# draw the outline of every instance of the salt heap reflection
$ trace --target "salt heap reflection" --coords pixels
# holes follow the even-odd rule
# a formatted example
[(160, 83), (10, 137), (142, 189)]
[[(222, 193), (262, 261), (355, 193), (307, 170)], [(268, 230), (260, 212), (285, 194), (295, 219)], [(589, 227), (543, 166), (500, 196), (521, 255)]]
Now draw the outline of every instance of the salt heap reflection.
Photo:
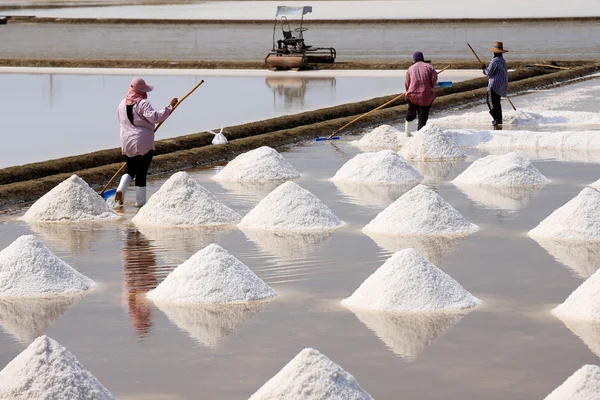
[(600, 243), (596, 242), (567, 242), (554, 240), (543, 238), (534, 238), (535, 241), (543, 248), (555, 259), (562, 264), (571, 269), (579, 276), (583, 278), (587, 278), (594, 274), (600, 266)]
[(430, 261), (435, 264), (441, 261), (443, 257), (459, 248), (467, 236), (439, 237), (433, 236), (399, 236), (379, 234), (368, 232), (367, 235), (380, 247), (391, 252), (395, 252), (409, 248), (414, 248), (424, 255)]
[(232, 181), (226, 181), (218, 180), (218, 184), (224, 188), (238, 195), (243, 196), (252, 201), (258, 202), (265, 197), (285, 181), (274, 181), (254, 182)]
[(243, 229), (242, 230), (246, 236), (260, 247), (263, 251), (283, 260), (292, 260), (306, 257), (318, 251), (325, 246), (334, 234), (335, 230), (327, 230), (315, 232), (296, 232)]
[(83, 221), (74, 223), (30, 223), (29, 225), (32, 231), (40, 235), (46, 242), (54, 244), (74, 253), (80, 254), (89, 252), (92, 243), (97, 242), (102, 232), (102, 226), (106, 226), (107, 223), (102, 224), (93, 222), (87, 222)]
[(586, 346), (595, 354), (600, 357), (600, 323), (589, 322), (583, 321), (577, 321), (569, 319), (561, 319), (565, 326), (581, 339)]
[(411, 160), (410, 164), (422, 174), (425, 178), (424, 183), (432, 183), (439, 182), (443, 181), (446, 177), (452, 173), (461, 162), (462, 161), (427, 161)]
[(535, 193), (541, 189), (541, 186), (519, 186), (503, 187), (491, 186), (469, 185), (457, 185), (457, 188), (467, 196), (472, 201), (486, 208), (510, 211), (515, 212), (520, 210), (526, 206)]
[(344, 197), (348, 198), (350, 203), (362, 206), (368, 206), (380, 208), (385, 208), (418, 184), (392, 185), (360, 184), (345, 182), (333, 182), (338, 190)]

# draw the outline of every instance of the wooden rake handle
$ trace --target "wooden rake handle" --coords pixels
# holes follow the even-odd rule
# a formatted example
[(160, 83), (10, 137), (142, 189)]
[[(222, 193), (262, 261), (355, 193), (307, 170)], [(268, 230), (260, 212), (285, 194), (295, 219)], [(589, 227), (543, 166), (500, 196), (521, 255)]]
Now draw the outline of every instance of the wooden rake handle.
[[(202, 80), (197, 84), (172, 107), (171, 115), (179, 105), (188, 97), (200, 86), (205, 82)], [(119, 169), (111, 178), (108, 182), (102, 189), (99, 194), (102, 195), (107, 189), (118, 175), (125, 169), (127, 163), (124, 163)], [(161, 122), (153, 129), (155, 133), (166, 120)]]
[[(329, 140), (338, 133), (359, 120), (371, 114), (376, 111), (381, 109), (393, 103), (405, 95), (405, 93), (401, 93), (401, 94), (372, 110), (354, 119), (334, 132), (325, 139)], [(438, 75), (449, 68), (450, 68), (450, 64), (439, 71)]]

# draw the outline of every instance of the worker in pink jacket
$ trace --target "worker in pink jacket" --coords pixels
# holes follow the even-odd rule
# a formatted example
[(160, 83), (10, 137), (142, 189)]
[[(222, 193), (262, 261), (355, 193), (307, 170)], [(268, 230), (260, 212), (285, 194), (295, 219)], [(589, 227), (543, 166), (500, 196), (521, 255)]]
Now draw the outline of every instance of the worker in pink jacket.
[(121, 148), (126, 164), (125, 172), (121, 178), (115, 197), (117, 204), (123, 205), (125, 194), (131, 182), (135, 178), (136, 205), (140, 207), (146, 203), (146, 179), (155, 149), (154, 133), (155, 125), (164, 121), (168, 118), (178, 100), (174, 98), (167, 107), (161, 110), (154, 110), (147, 99), (147, 93), (153, 90), (155, 86), (147, 84), (143, 79), (138, 77), (131, 81), (129, 91), (118, 107), (117, 112), (120, 125), (120, 134)]
[(430, 108), (436, 96), (433, 90), (437, 82), (437, 73), (433, 66), (425, 62), (423, 53), (418, 51), (413, 54), (414, 64), (409, 68), (406, 74), (405, 85), (406, 90), (405, 95), (408, 105), (406, 116), (405, 130), (406, 136), (411, 136), (410, 131), (410, 124), (414, 119), (418, 117), (418, 130), (425, 126), (428, 119)]

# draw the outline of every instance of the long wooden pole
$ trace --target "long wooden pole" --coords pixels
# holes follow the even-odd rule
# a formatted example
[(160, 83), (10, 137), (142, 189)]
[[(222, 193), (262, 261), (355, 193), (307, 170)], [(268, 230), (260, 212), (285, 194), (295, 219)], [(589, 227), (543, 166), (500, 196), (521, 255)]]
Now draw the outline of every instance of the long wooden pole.
[[(485, 65), (478, 56), (472, 47), (468, 42), (467, 44), (468, 46), (483, 68), (484, 65), (485, 67)], [(507, 94), (506, 98), (514, 110), (516, 111), (516, 108), (511, 100)]]
[[(200, 86), (205, 82), (202, 80), (197, 84), (172, 107), (171, 115), (179, 105), (188, 97)], [(119, 169), (111, 178), (108, 182), (102, 189), (99, 194), (102, 196), (107, 189), (118, 175), (125, 169), (127, 163), (124, 163)], [(161, 122), (153, 129), (155, 133), (166, 120)]]
[[(365, 117), (376, 111), (389, 105), (396, 101), (405, 95), (405, 93), (401, 93), (401, 94), (372, 110), (354, 119), (334, 132), (325, 139), (330, 140), (334, 136), (352, 124)], [(450, 68), (450, 64), (439, 71), (438, 75)]]

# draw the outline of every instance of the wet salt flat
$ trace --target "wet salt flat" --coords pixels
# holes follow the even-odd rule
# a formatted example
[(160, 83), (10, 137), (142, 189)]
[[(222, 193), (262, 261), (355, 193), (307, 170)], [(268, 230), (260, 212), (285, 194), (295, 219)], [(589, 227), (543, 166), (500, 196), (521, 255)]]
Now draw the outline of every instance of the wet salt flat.
[[(167, 138), (289, 114), (398, 93), (404, 90), (405, 70), (364, 72), (356, 71), (304, 73), (269, 73), (265, 71), (219, 71), (215, 72), (186, 70), (174, 71), (121, 70), (117, 71), (104, 70), (102, 74), (92, 70), (80, 70), (84, 75), (75, 75), (65, 69), (46, 73), (8, 73), (0, 74), (0, 86), (13, 95), (0, 97), (0, 105), (6, 114), (3, 132), (4, 144), (0, 150), (0, 167), (15, 165), (72, 155), (119, 146), (119, 129), (115, 109), (126, 93), (129, 83), (134, 76), (141, 75), (157, 86), (149, 98), (155, 108), (168, 103), (171, 98), (184, 96), (201, 78), (206, 81), (157, 132), (157, 139)], [(446, 71), (440, 80), (460, 81), (480, 75), (480, 71)], [(29, 70), (4, 68), (4, 72)], [(35, 109), (35, 119), (30, 113)]]
[[(593, 325), (564, 324), (549, 312), (599, 267), (597, 263), (598, 245), (537, 243), (525, 233), (600, 177), (596, 163), (563, 162), (551, 157), (534, 160), (533, 165), (552, 182), (537, 190), (477, 193), (464, 192), (450, 182), (485, 152), (467, 148), (467, 160), (441, 163), (414, 163), (432, 188), (480, 230), (462, 240), (426, 240), (394, 241), (365, 235), (359, 230), (402, 194), (389, 188), (350, 187), (327, 180), (361, 150), (347, 143), (357, 137), (346, 137), (334, 142), (311, 142), (279, 151), (302, 176), (295, 181), (323, 201), (346, 225), (332, 234), (284, 235), (240, 231), (236, 228), (216, 231), (139, 228), (125, 221), (88, 225), (27, 225), (6, 214), (0, 225), (0, 248), (4, 248), (22, 234), (33, 233), (56, 254), (100, 286), (78, 301), (41, 302), (0, 300), (0, 365), (5, 365), (42, 331), (70, 350), (89, 371), (119, 399), (162, 399), (197, 398), (199, 392), (208, 398), (247, 399), (305, 347), (313, 347), (350, 372), (374, 399), (396, 399), (401, 392), (404, 397), (418, 399), (542, 399), (584, 364), (597, 364), (598, 340)], [(352, 312), (339, 305), (396, 250), (413, 245), (484, 304), (466, 316), (451, 314), (436, 317), (414, 316), (390, 316)], [(174, 307), (160, 309), (144, 300), (143, 293), (157, 286), (174, 267), (211, 242), (217, 243), (249, 267), (279, 294), (271, 303), (252, 307), (193, 309)], [(193, 178), (241, 215), (247, 214), (273, 187), (264, 185), (218, 183), (211, 179), (220, 166), (190, 172)], [(517, 106), (545, 98), (570, 91), (566, 88), (512, 98)], [(590, 111), (594, 102), (572, 100), (571, 107)], [(148, 192), (154, 193), (167, 177), (151, 181)], [(569, 87), (573, 89), (598, 85), (593, 80)], [(126, 203), (125, 216), (128, 221), (136, 210)]]

